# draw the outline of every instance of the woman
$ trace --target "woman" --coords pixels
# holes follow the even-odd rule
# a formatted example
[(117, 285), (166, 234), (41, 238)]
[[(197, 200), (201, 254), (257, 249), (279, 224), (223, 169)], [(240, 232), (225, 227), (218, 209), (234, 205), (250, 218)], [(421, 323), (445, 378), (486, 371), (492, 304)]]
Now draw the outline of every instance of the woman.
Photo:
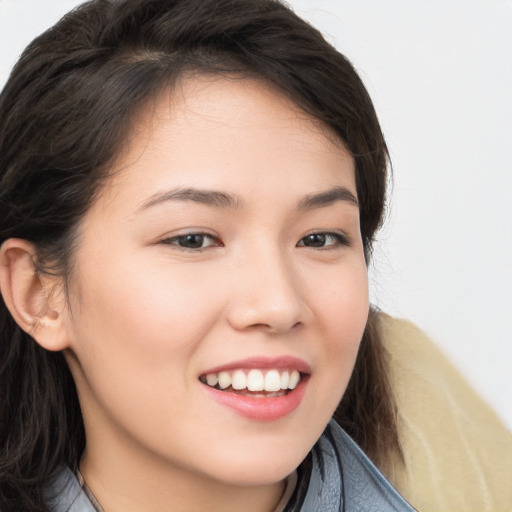
[(342, 426), (382, 470), (396, 467), (402, 459), (394, 406), (376, 314), (369, 309), (366, 270), (374, 234), (381, 222), (385, 197), (387, 151), (371, 101), (352, 66), (311, 28), (280, 3), (272, 1), (95, 0), (74, 11), (29, 45), (0, 97), (0, 220), (1, 351), (0, 510), (249, 510), (412, 510), (338, 425)]

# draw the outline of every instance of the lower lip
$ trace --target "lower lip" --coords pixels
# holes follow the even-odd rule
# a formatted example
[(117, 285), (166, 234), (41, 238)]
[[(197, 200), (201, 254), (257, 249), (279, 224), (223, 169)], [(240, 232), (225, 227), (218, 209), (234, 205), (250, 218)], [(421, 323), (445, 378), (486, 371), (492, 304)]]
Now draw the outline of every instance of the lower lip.
[(218, 390), (203, 384), (205, 391), (217, 402), (231, 409), (240, 415), (253, 420), (260, 421), (274, 421), (285, 417), (289, 415), (298, 408), (304, 396), (307, 384), (308, 377), (301, 380), (295, 389), (290, 392), (286, 395), (271, 398), (247, 396), (237, 394)]

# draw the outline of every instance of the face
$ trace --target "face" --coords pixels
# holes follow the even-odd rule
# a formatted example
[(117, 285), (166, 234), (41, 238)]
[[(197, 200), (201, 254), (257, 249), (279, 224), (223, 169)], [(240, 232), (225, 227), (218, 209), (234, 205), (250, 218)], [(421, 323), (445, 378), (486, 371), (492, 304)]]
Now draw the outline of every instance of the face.
[(368, 312), (367, 275), (360, 233), (353, 159), (335, 137), (274, 90), (259, 81), (199, 78), (184, 80), (180, 86), (156, 99), (138, 120), (128, 146), (115, 167), (116, 172), (83, 219), (70, 289), (68, 360), (78, 388), (87, 434), (87, 457), (98, 465), (103, 460), (143, 464), (235, 484), (262, 484), (279, 481), (297, 467), (323, 431), (344, 392), (354, 364)]

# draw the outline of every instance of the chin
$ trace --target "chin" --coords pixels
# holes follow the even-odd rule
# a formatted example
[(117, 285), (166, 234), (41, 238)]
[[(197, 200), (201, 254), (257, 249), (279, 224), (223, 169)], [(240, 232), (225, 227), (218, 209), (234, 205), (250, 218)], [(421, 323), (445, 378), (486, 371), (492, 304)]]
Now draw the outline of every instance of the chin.
[(245, 486), (256, 486), (273, 484), (283, 480), (296, 470), (312, 448), (304, 442), (300, 447), (291, 443), (283, 442), (277, 447), (272, 442), (265, 446), (256, 443), (249, 447), (231, 449), (230, 453), (218, 454), (210, 461), (208, 473), (218, 480), (227, 484)]
[(302, 461), (294, 461), (290, 463), (276, 463), (276, 461), (268, 461), (264, 464), (254, 463), (250, 460), (242, 467), (237, 467), (236, 470), (217, 471), (216, 478), (224, 482), (229, 485), (244, 486), (261, 486), (270, 485), (282, 481), (295, 471)]

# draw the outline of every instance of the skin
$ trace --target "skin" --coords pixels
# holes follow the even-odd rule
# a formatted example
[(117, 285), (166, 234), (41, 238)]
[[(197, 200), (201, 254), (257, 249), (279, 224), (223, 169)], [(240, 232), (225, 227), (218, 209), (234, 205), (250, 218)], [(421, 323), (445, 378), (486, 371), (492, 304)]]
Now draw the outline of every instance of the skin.
[[(356, 196), (353, 158), (333, 135), (275, 90), (259, 81), (198, 77), (185, 80), (150, 103), (138, 119), (130, 139), (104, 189), (81, 221), (67, 303), (60, 294), (33, 335), (46, 348), (64, 350), (77, 385), (87, 434), (87, 447), (80, 466), (85, 480), (107, 512), (220, 510), (272, 511), (284, 489), (283, 481), (301, 462), (321, 434), (343, 394), (352, 371), (368, 313), (368, 287), (357, 205), (343, 197), (298, 209), (298, 204), (312, 195), (340, 187)], [(249, 419), (211, 399), (198, 377), (208, 369), (252, 356), (296, 356), (310, 365), (311, 373), (302, 402), (294, 412), (273, 422)], [(27, 275), (29, 247), (13, 240), (3, 248), (3, 287), (18, 281), (6, 273)], [(231, 205), (205, 204), (189, 198), (154, 201), (169, 190), (212, 189), (236, 197)], [(206, 233), (203, 247), (196, 249), (179, 246), (185, 234)], [(311, 233), (334, 233), (323, 238), (325, 245), (311, 246)], [(25, 303), (37, 309), (26, 286)], [(14, 292), (8, 302), (20, 317)]]

